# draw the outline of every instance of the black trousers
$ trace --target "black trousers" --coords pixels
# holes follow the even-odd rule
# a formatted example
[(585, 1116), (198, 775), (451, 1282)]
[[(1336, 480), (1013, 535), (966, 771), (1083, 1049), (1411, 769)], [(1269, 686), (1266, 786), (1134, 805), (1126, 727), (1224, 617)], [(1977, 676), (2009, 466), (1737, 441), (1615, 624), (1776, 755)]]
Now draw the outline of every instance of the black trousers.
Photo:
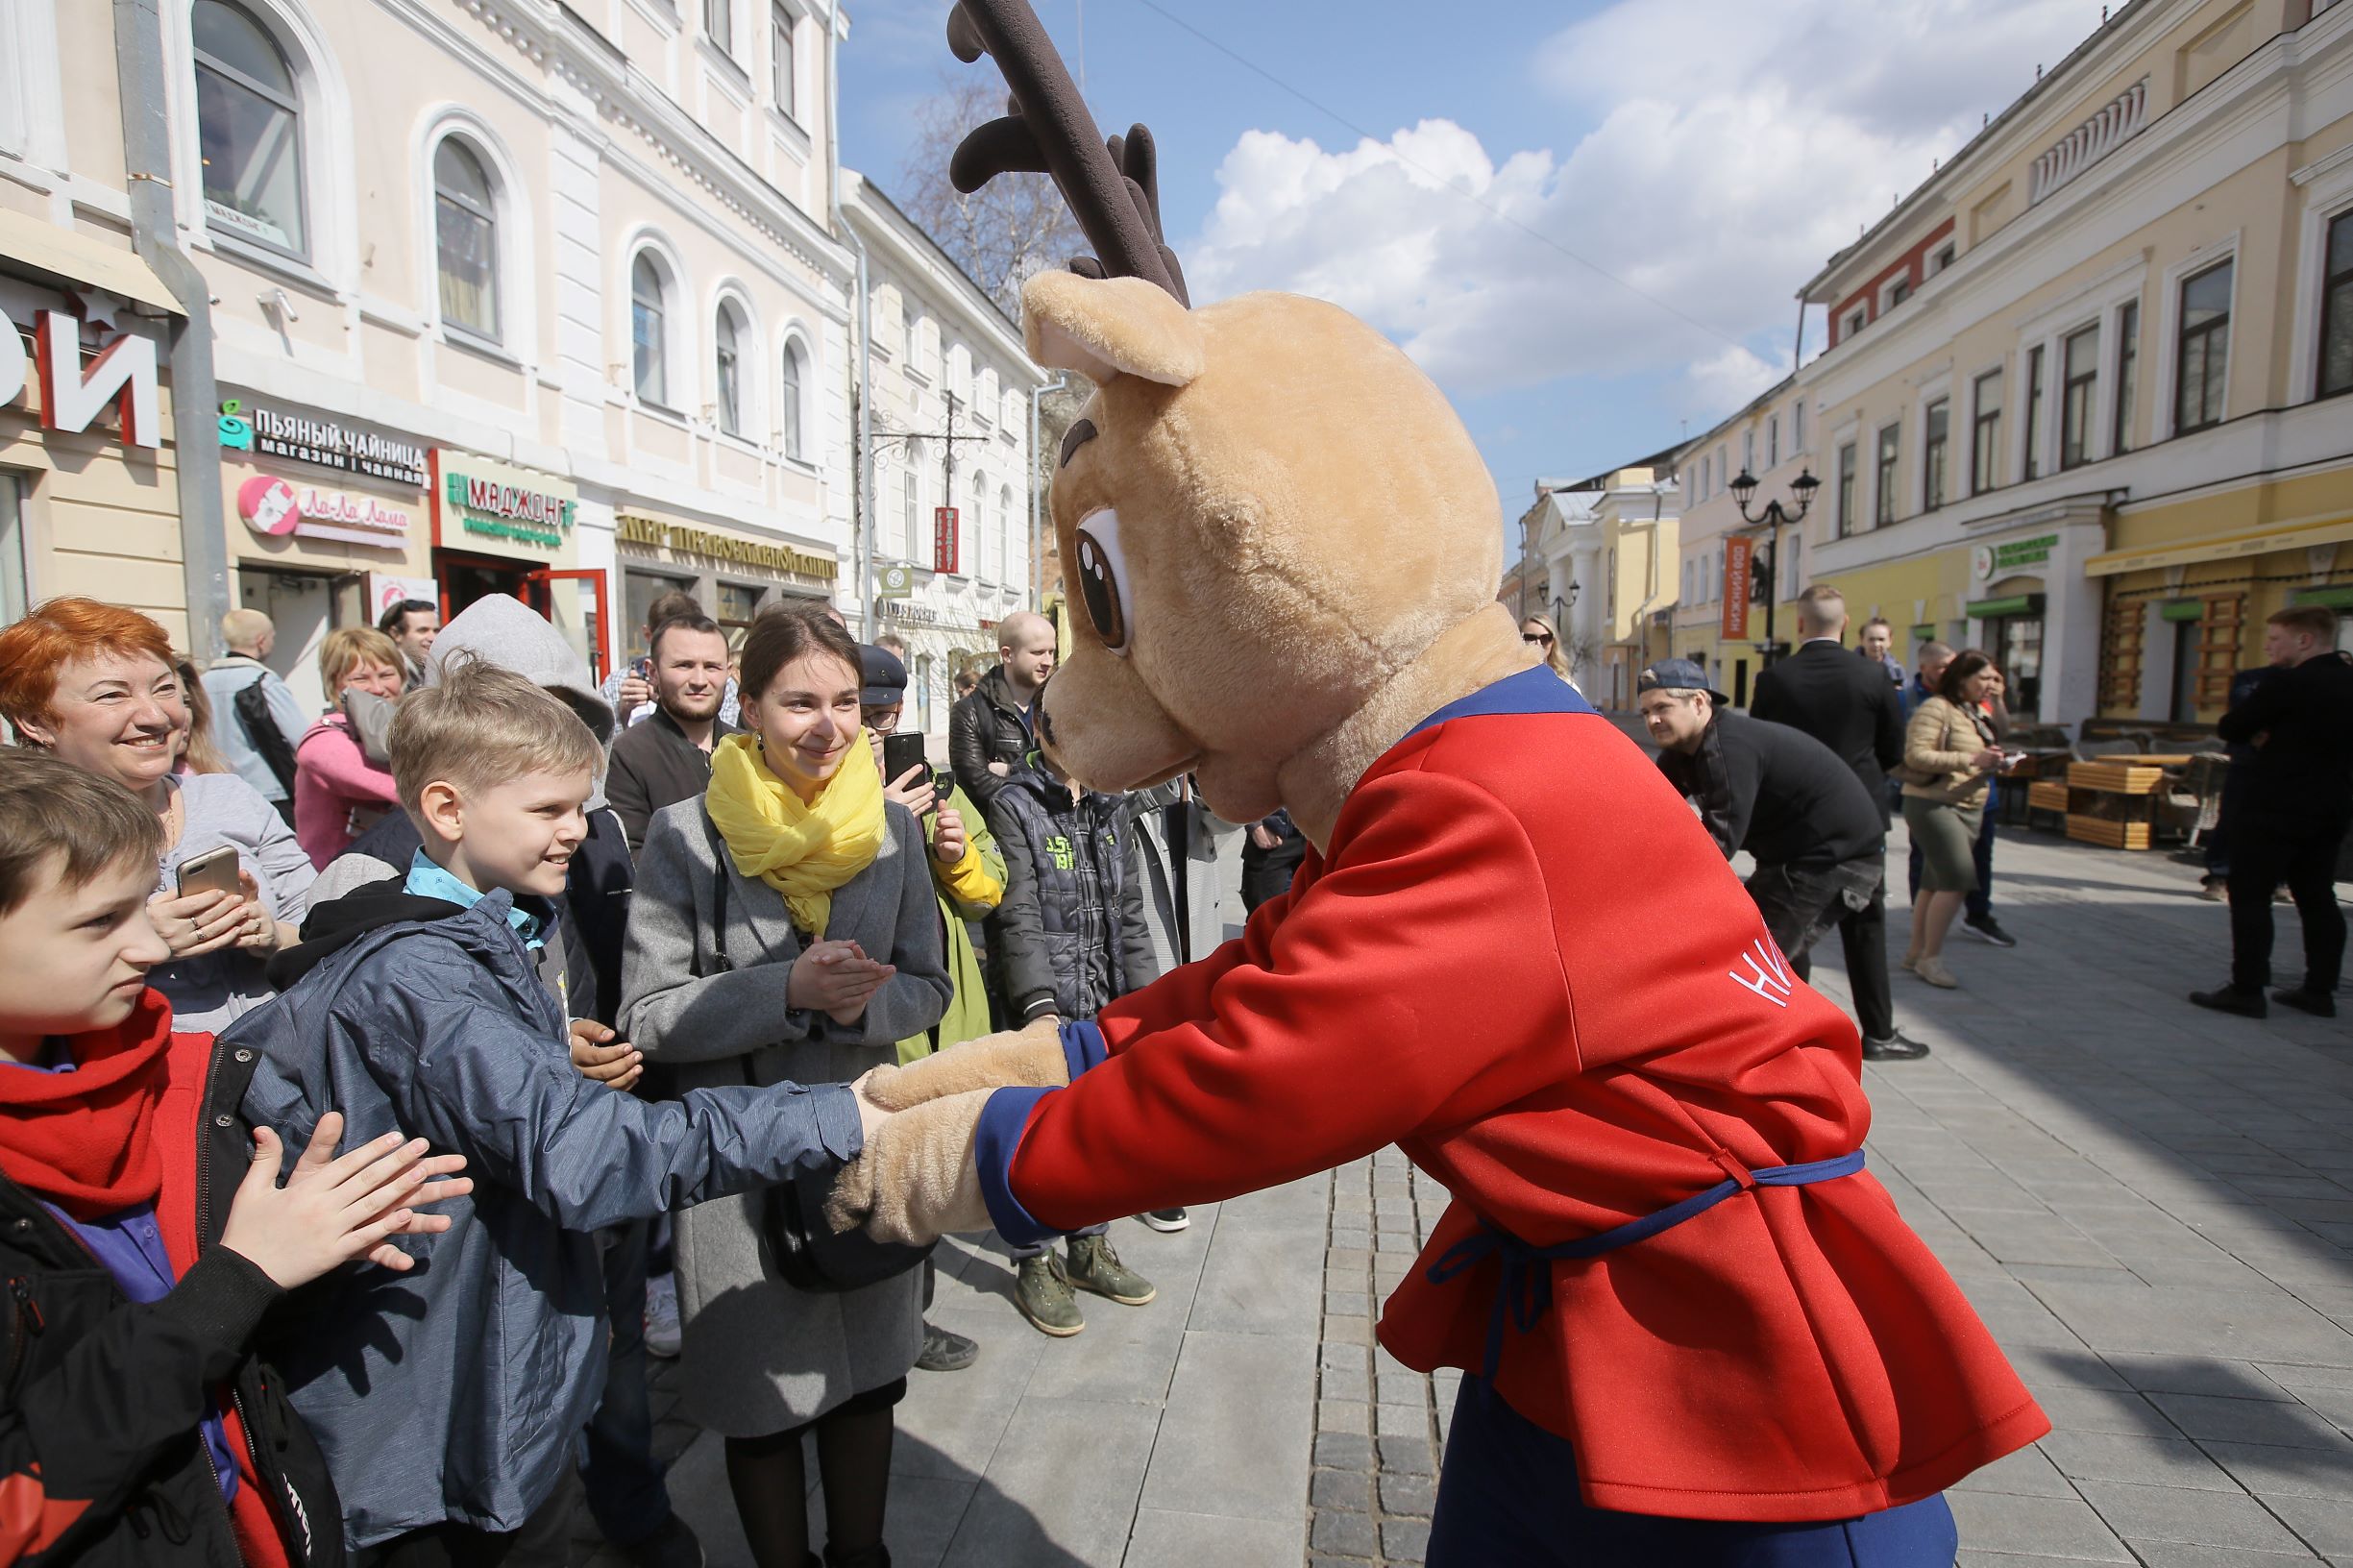
[(571, 1491), (568, 1478), (516, 1532), (493, 1533), (454, 1523), (417, 1529), (355, 1555), (361, 1568), (563, 1568), (570, 1558)]
[[(1882, 871), (1865, 908), (1847, 913), (1837, 923), (1858, 1025), (1866, 1040), (1885, 1041), (1896, 1033), (1887, 961), (1884, 851), (1876, 859)], [(1808, 976), (1810, 966), (1802, 959), (1794, 959), (1801, 979)]]
[(1758, 866), (1745, 885), (1781, 953), (1804, 975), (1809, 950), (1824, 934), (1881, 892), (1878, 885), (1883, 872), (1883, 856), (1875, 855), (1837, 865), (1803, 868), (1777, 864)]
[(2232, 982), (2239, 990), (2259, 990), (2271, 984), (2271, 952), (2274, 941), (2273, 893), (2285, 882), (2300, 916), (2305, 952), (2304, 990), (2332, 993), (2341, 978), (2347, 925), (2335, 892), (2335, 867), (2347, 825), (2341, 821), (2305, 826), (2247, 814), (2234, 824), (2229, 847), (2230, 867), (2227, 880), (2233, 947)]

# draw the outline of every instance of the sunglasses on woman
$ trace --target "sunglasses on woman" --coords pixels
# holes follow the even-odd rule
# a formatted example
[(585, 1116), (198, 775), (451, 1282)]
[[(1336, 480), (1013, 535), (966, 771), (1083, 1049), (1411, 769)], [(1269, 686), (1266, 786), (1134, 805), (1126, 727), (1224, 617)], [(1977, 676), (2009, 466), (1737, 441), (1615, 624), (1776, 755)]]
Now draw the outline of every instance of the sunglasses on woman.
[(1523, 633), (1522, 638), (1524, 644), (1551, 646), (1555, 640), (1551, 634), (1540, 633)]

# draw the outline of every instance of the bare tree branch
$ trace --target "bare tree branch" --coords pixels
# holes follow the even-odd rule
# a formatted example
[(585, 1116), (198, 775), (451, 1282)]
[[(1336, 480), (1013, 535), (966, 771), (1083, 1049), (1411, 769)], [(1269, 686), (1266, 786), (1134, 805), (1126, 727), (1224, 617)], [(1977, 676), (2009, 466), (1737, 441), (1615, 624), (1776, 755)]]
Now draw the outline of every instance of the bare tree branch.
[(1018, 321), (1020, 285), (1035, 272), (1063, 264), (1087, 243), (1051, 178), (1042, 174), (1002, 174), (969, 195), (956, 190), (949, 178), (950, 159), (968, 132), (1002, 116), (1005, 106), (985, 79), (962, 71), (943, 76), (941, 89), (916, 108), (916, 129), (900, 182), (899, 205), (1014, 319)]

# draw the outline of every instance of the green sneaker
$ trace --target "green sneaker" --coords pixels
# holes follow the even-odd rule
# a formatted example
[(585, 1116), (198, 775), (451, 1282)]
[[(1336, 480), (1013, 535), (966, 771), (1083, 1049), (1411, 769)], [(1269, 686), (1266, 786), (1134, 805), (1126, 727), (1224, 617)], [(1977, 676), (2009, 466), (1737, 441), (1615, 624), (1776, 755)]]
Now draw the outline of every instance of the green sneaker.
[(1059, 1337), (1072, 1336), (1084, 1330), (1085, 1322), (1068, 1282), (1052, 1253), (1018, 1260), (1015, 1298), (1017, 1308), (1041, 1333)]
[(1067, 1244), (1068, 1255), (1067, 1273), (1070, 1285), (1102, 1295), (1123, 1306), (1142, 1306), (1156, 1298), (1156, 1289), (1149, 1282), (1123, 1264), (1112, 1248), (1106, 1236), (1069, 1237)]

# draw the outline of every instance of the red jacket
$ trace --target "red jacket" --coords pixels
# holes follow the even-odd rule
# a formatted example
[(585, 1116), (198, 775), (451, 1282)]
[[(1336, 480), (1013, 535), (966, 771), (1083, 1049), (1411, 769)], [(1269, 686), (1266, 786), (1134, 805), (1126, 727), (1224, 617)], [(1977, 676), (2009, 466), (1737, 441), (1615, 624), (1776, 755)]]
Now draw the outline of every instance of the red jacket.
[[(1055, 1232), (1168, 1205), (1215, 1201), (1324, 1170), (1394, 1142), (1456, 1196), (1419, 1262), (1386, 1304), (1380, 1339), (1409, 1366), (1481, 1369), (1501, 1267), (1493, 1258), (1439, 1285), (1427, 1269), (1483, 1218), (1530, 1243), (1549, 1246), (1638, 1219), (1747, 1170), (1829, 1159), (1859, 1149), (1870, 1121), (1855, 1030), (1840, 1011), (1788, 974), (1752, 904), (1696, 819), (1637, 748), (1546, 671), (1508, 679), (1445, 710), (1376, 761), (1345, 802), (1326, 855), (1308, 858), (1288, 894), (1261, 908), (1240, 940), (1105, 1010), (1098, 1021), (1106, 1059), (1061, 1090), (999, 1090), (975, 1138), (982, 1183), (1001, 1228)], [(1945, 1271), (1867, 1172), (1802, 1188), (1752, 1188), (1676, 1227), (1601, 1259), (1553, 1264), (1550, 1313), (1530, 1332), (1504, 1331), (1498, 1386), (1514, 1409), (1576, 1444), (1583, 1498), (1598, 1507), (1685, 1517), (1790, 1522), (1845, 1517), (1919, 1500), (2047, 1432), (2048, 1424)]]

